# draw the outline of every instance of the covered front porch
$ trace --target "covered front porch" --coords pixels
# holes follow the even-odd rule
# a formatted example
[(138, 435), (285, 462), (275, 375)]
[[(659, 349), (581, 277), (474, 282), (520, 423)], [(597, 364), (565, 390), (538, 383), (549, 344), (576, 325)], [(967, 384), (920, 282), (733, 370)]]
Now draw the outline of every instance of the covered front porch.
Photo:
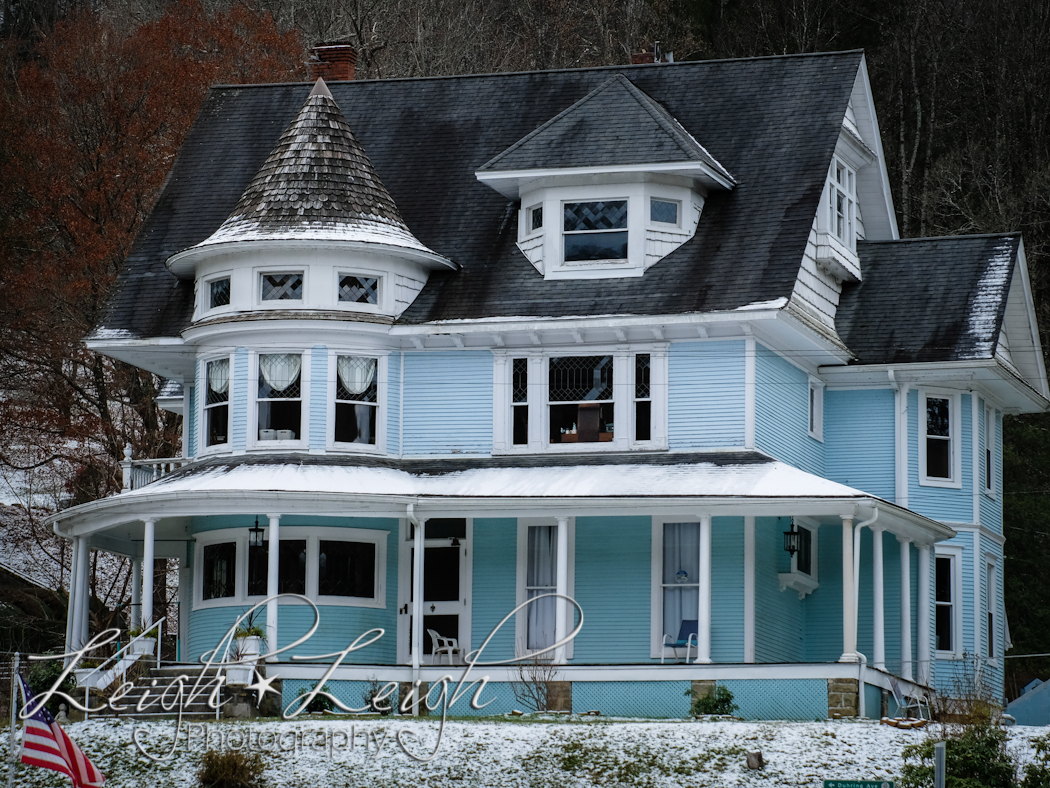
[[(642, 708), (658, 697), (671, 717), (694, 682), (720, 682), (751, 698), (748, 716), (763, 715), (764, 698), (795, 698), (795, 707), (810, 710), (824, 702), (825, 714), (876, 713), (893, 676), (909, 692), (930, 684), (931, 544), (952, 535), (952, 530), (881, 500), (761, 457), (722, 461), (542, 468), (473, 467), (439, 473), (375, 467), (258, 462), (215, 468), (202, 463), (127, 493), (80, 508), (55, 525), (86, 556), (92, 548), (122, 552), (139, 560), (141, 623), (149, 625), (152, 557), (165, 553), (182, 560), (180, 657), (194, 662), (216, 647), (240, 614), (259, 602), (268, 642), (283, 648), (303, 637), (315, 620), (309, 602), (277, 594), (301, 594), (318, 610), (318, 631), (300, 646), (271, 658), (266, 670), (287, 682), (285, 691), (325, 675), (328, 660), (290, 659), (341, 651), (368, 629), (384, 630), (377, 642), (347, 655), (330, 679), (351, 696), (368, 680), (430, 682), (463, 672), (464, 655), (476, 654), (472, 677), (486, 676), (507, 697), (519, 675), (515, 665), (491, 664), (530, 656), (569, 637), (582, 610), (583, 621), (576, 636), (545, 654), (570, 687), (572, 708), (606, 697), (605, 705)], [(69, 625), (70, 645), (83, 643), (87, 634), (73, 604)], [(785, 551), (785, 531), (797, 534), (794, 553)], [(539, 597), (501, 624), (516, 607)]]

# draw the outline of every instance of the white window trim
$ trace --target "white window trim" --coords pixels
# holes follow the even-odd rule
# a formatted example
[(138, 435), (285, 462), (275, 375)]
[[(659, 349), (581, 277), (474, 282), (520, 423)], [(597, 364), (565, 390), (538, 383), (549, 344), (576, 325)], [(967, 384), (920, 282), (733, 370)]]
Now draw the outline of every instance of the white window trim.
[[(985, 451), (984, 455), (982, 488), (985, 495), (994, 500), (997, 496), (997, 475), (996, 470), (998, 427), (995, 407), (986, 405), (984, 410), (985, 416), (985, 428), (984, 433)], [(991, 481), (991, 486), (986, 485), (990, 475)]]
[[(985, 603), (981, 625), (984, 632), (983, 639), (985, 648), (984, 656), (987, 665), (999, 666), (998, 632), (1000, 627), (1000, 619), (998, 598), (999, 572), (998, 559), (994, 555), (986, 553), (984, 562), (985, 578)], [(987, 643), (988, 635), (987, 617), (990, 612), (993, 616), (992, 643)], [(987, 657), (990, 650), (993, 656)]]
[[(668, 523), (699, 523), (701, 518), (694, 516), (665, 516), (652, 518), (651, 545), (651, 561), (650, 578), (651, 582), (650, 639), (650, 658), (655, 659), (676, 657), (676, 649), (664, 647), (663, 618), (663, 541), (664, 525)], [(691, 652), (691, 658), (695, 660), (697, 652), (695, 646)], [(712, 591), (714, 583), (712, 579)]]
[[(934, 548), (935, 558), (952, 558), (952, 618), (953, 650), (936, 650), (935, 659), (960, 659), (964, 656), (963, 610), (964, 602), (962, 584), (962, 574), (963, 548), (959, 546), (937, 544)], [(934, 608), (937, 608), (936, 593), (935, 570), (931, 595)], [(936, 615), (934, 614), (932, 624), (934, 640), (936, 638)]]
[[(516, 598), (516, 606), (524, 604), (527, 598), (526, 589), (528, 544), (527, 528), (531, 526), (558, 526), (557, 518), (518, 518), (517, 523)], [(568, 596), (575, 599), (575, 518), (571, 516), (568, 520)], [(515, 657), (527, 656), (532, 652), (526, 648), (527, 626), (527, 618), (524, 609), (515, 616)], [(566, 660), (573, 657), (574, 641), (570, 641), (566, 648)], [(555, 652), (551, 651), (543, 656), (553, 658)], [(573, 626), (571, 617), (567, 623), (571, 630)], [(570, 614), (574, 614), (575, 608), (570, 605)]]
[[(920, 389), (918, 393), (918, 408), (916, 416), (918, 423), (918, 474), (919, 484), (923, 486), (959, 489), (962, 487), (962, 465), (961, 396), (959, 392), (932, 389)], [(950, 417), (949, 421), (951, 452), (952, 474), (951, 478), (930, 477), (926, 475), (927, 465), (926, 458), (927, 397), (949, 399)]]
[(818, 544), (819, 525), (817, 521), (802, 517), (794, 517), (796, 525), (809, 531), (811, 536), (811, 571), (808, 575), (798, 570), (798, 552), (790, 556), (790, 572), (777, 574), (781, 593), (789, 587), (798, 592), (799, 599), (803, 599), (819, 587), (818, 564), (818, 557), (819, 553)]
[[(683, 221), (683, 199), (673, 198), (647, 192), (644, 206), (646, 210), (645, 217), (645, 226), (647, 230), (672, 232), (681, 230)], [(677, 221), (673, 223), (653, 221), (651, 217), (652, 203), (654, 200), (659, 202), (672, 203), (677, 206)]]
[[(859, 211), (857, 193), (857, 185), (858, 175), (857, 168), (847, 161), (845, 157), (841, 156), (836, 153), (829, 168), (825, 190), (826, 199), (822, 201), (822, 213), (832, 209), (832, 190), (843, 192), (849, 202), (852, 209), (848, 218), (847, 239), (838, 238), (833, 219), (825, 212), (825, 219), (829, 238), (851, 254), (856, 256), (857, 226)], [(853, 188), (851, 193), (839, 186), (835, 178), (835, 169), (838, 164), (847, 170), (847, 189), (849, 177), (852, 176)]]
[[(236, 390), (234, 371), (235, 357), (233, 353), (228, 352), (214, 355), (203, 356), (198, 359), (197, 381), (200, 381), (195, 387), (197, 391), (195, 406), (197, 417), (197, 457), (214, 454), (228, 453), (232, 448), (234, 404), (234, 397), (240, 393)], [(207, 366), (209, 362), (228, 358), (230, 366), (230, 375), (228, 395), (228, 426), (227, 443), (207, 446), (207, 415), (205, 405), (207, 393)]]
[[(386, 609), (386, 555), (389, 532), (384, 530), (349, 527), (282, 526), (280, 528), (280, 540), (306, 540), (307, 546), (305, 596), (320, 606)], [(248, 596), (248, 527), (233, 527), (195, 534), (193, 610), (221, 607), (249, 606), (265, 599), (265, 595)], [(322, 596), (318, 594), (318, 566), (319, 544), (321, 540), (367, 542), (376, 544), (376, 595), (374, 599), (336, 596)], [(219, 543), (236, 543), (235, 580), (235, 595), (231, 597), (203, 600), (203, 547)], [(282, 599), (280, 605), (300, 605), (305, 603), (292, 599)], [(269, 539), (269, 526), (262, 526), (265, 532), (264, 539)]]
[[(388, 353), (370, 349), (329, 349), (328, 358), (328, 371), (326, 383), (326, 449), (332, 451), (372, 454), (386, 454), (388, 359)], [(351, 356), (377, 359), (377, 397), (376, 444), (335, 442), (335, 421), (337, 362), (338, 356)]]
[[(824, 382), (810, 375), (807, 391), (807, 430), (810, 437), (822, 443), (824, 442), (823, 430), (824, 414), (824, 394), (825, 386)], [(810, 425), (810, 401), (811, 397), (813, 403), (812, 408), (813, 412), (812, 423)]]
[[(213, 273), (199, 279), (198, 306), (197, 314), (201, 317), (219, 315), (234, 311), (235, 298), (233, 290), (235, 276), (233, 269)], [(230, 303), (222, 306), (211, 307), (211, 283), (222, 279), (229, 279), (231, 288), (230, 297)]]
[[(392, 310), (392, 292), (392, 288), (388, 287), (390, 276), (388, 272), (366, 266), (355, 266), (351, 267), (338, 267), (333, 270), (331, 289), (333, 302), (337, 310), (375, 314), (389, 314)], [(339, 300), (339, 287), (340, 279), (344, 276), (353, 276), (377, 279), (378, 296), (376, 304), (345, 302)], [(304, 293), (306, 283), (304, 279)]]
[[(293, 266), (288, 268), (272, 267), (266, 267), (253, 269), (254, 280), (253, 301), (256, 309), (287, 309), (293, 306), (300, 308), (306, 303), (309, 290), (309, 272), (307, 268), (300, 266)], [(297, 273), (303, 277), (301, 299), (267, 300), (262, 300), (262, 278), (266, 275), (288, 275)]]
[[(668, 356), (666, 344), (633, 345), (628, 350), (618, 347), (571, 346), (543, 351), (502, 351), (495, 353), (493, 432), (494, 436), (493, 454), (579, 453), (635, 450), (640, 451), (667, 450)], [(613, 400), (616, 430), (612, 441), (595, 443), (552, 444), (549, 440), (549, 359), (553, 357), (613, 355)], [(517, 358), (528, 358), (528, 389), (529, 441), (527, 445), (514, 445), (513, 440), (513, 360)], [(636, 354), (648, 354), (650, 358), (650, 441), (635, 441), (635, 358)]]
[[(252, 450), (304, 450), (308, 448), (310, 423), (309, 414), (312, 389), (310, 373), (312, 353), (312, 349), (281, 349), (249, 350), (249, 395), (250, 403), (248, 419), (247, 449)], [(272, 354), (299, 354), (301, 358), (301, 366), (300, 377), (301, 383), (300, 400), (301, 404), (300, 419), (300, 438), (296, 440), (259, 440), (258, 435), (258, 398), (259, 356)]]

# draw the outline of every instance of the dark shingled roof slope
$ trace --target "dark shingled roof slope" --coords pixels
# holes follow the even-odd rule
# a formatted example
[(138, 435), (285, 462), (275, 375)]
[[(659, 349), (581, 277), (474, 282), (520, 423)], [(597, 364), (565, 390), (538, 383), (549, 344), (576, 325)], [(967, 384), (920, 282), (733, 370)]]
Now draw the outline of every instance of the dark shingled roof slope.
[(863, 364), (930, 362), (992, 358), (996, 348), (1018, 252), (1020, 235), (1008, 234), (858, 243), (863, 282), (844, 285), (836, 319), (838, 334)]
[(536, 169), (660, 163), (702, 162), (731, 181), (729, 173), (661, 106), (621, 74), (618, 74), (481, 167), (481, 171), (506, 171)]
[(423, 249), (405, 225), (395, 204), (322, 80), (318, 80), (313, 91), (249, 185), (226, 222), (200, 246), (246, 240), (267, 240), (305, 237), (344, 240), (364, 239)]
[[(426, 79), (342, 82), (328, 87), (415, 237), (427, 247), (461, 265), (460, 271), (435, 273), (400, 320), (405, 323), (501, 316), (564, 316), (606, 314), (671, 314), (724, 310), (791, 295), (862, 55), (860, 51), (757, 59)], [(619, 73), (658, 103), (735, 176), (736, 188), (708, 196), (696, 235), (638, 278), (546, 282), (516, 247), (516, 206), (474, 177), (482, 165)], [(222, 224), (308, 97), (309, 84), (214, 88), (209, 94), (162, 191), (125, 264), (99, 336), (173, 336), (190, 324), (194, 283), (176, 280), (165, 267), (166, 258), (204, 240)]]

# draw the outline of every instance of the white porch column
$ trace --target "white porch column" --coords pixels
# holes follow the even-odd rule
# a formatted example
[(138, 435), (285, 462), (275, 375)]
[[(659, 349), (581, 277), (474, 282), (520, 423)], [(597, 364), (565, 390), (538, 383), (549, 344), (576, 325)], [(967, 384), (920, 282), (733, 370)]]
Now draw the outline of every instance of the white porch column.
[(842, 602), (843, 624), (843, 652), (839, 662), (859, 662), (857, 651), (857, 635), (854, 594), (853, 549), (853, 516), (842, 516)]
[(911, 609), (910, 550), (911, 540), (897, 537), (900, 544), (901, 608), (900, 622), (901, 632), (901, 677), (911, 680), (914, 674), (913, 669), (911, 633)]
[(131, 604), (130, 629), (141, 629), (142, 625), (142, 610), (141, 606), (142, 598), (142, 566), (138, 559), (132, 558)]
[(67, 618), (65, 634), (65, 650), (67, 654), (73, 647), (75, 629), (76, 609), (76, 588), (79, 545), (80, 539), (75, 536), (71, 541), (70, 571), (69, 578), (69, 589), (67, 601)]
[(90, 571), (89, 567), (90, 547), (87, 537), (80, 537), (77, 555), (76, 596), (75, 604), (76, 616), (74, 627), (74, 642), (76, 647), (80, 649), (89, 639)]
[(142, 566), (142, 627), (147, 629), (153, 622), (154, 567), (155, 545), (155, 518), (144, 519), (144, 536)]
[(412, 612), (410, 638), (412, 676), (415, 693), (413, 697), (412, 712), (413, 717), (419, 716), (421, 698), (419, 697), (421, 688), (419, 683), (421, 661), (423, 646), (423, 624), (424, 536), (425, 519), (413, 522), (412, 512), (413, 506), (409, 504), (409, 521), (414, 527), (414, 545), (412, 571), (413, 575), (412, 588)]
[(873, 667), (885, 670), (885, 634), (884, 611), (884, 588), (883, 529), (872, 526), (873, 542)]
[(918, 591), (917, 632), (918, 642), (917, 646), (918, 668), (916, 679), (928, 686), (932, 682), (930, 649), (931, 637), (930, 605), (931, 601), (930, 586), (931, 560), (931, 551), (929, 545), (921, 545), (918, 549)]
[[(266, 652), (272, 652), (278, 648), (278, 603), (276, 597), (279, 592), (279, 540), (280, 514), (268, 514), (269, 524), (267, 566), (267, 594), (268, 600), (266, 606)], [(274, 655), (267, 658), (266, 662), (278, 662), (278, 657)]]
[(697, 654), (696, 663), (706, 664), (711, 662), (711, 516), (703, 513), (700, 517), (699, 544), (698, 596), (698, 623)]
[[(568, 596), (568, 517), (557, 517), (556, 575), (556, 590), (559, 595)], [(555, 642), (559, 641), (565, 638), (570, 630), (568, 626), (568, 601), (558, 598), (556, 602), (555, 613)], [(555, 649), (554, 660), (556, 664), (566, 664), (567, 647), (563, 645)]]

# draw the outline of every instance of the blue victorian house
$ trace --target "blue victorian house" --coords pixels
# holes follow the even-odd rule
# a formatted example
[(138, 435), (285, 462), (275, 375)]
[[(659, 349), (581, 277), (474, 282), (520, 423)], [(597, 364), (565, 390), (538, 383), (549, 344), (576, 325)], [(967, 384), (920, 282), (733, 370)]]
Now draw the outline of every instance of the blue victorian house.
[[(657, 717), (687, 714), (689, 689), (726, 685), (746, 718), (877, 716), (894, 683), (908, 696), (951, 690), (961, 670), (1001, 697), (1004, 653), (1002, 418), (1050, 405), (1023, 244), (1018, 234), (900, 240), (863, 53), (421, 79), (213, 88), (123, 269), (105, 321), (86, 341), (92, 349), (168, 378), (162, 404), (184, 415), (184, 458), (126, 462), (125, 492), (55, 514), (54, 529), (75, 544), (77, 571), (67, 639), (84, 643), (88, 555), (99, 549), (135, 559), (139, 624), (152, 621), (152, 558), (179, 560), (179, 659), (197, 663), (249, 607), (280, 592), (264, 607), (268, 649), (287, 647), (320, 621), (309, 642), (273, 657), (265, 668), (282, 679), (285, 703), (323, 677), (329, 661), (291, 658), (342, 651), (362, 633), (380, 627), (384, 636), (348, 655), (329, 680), (334, 695), (357, 707), (366, 680), (434, 682), (487, 641), (481, 661), (530, 660), (581, 624), (576, 637), (552, 650), (560, 708)], [(461, 701), (450, 714), (504, 713), (514, 707), (515, 664), (476, 666), (490, 681), (481, 713)]]

